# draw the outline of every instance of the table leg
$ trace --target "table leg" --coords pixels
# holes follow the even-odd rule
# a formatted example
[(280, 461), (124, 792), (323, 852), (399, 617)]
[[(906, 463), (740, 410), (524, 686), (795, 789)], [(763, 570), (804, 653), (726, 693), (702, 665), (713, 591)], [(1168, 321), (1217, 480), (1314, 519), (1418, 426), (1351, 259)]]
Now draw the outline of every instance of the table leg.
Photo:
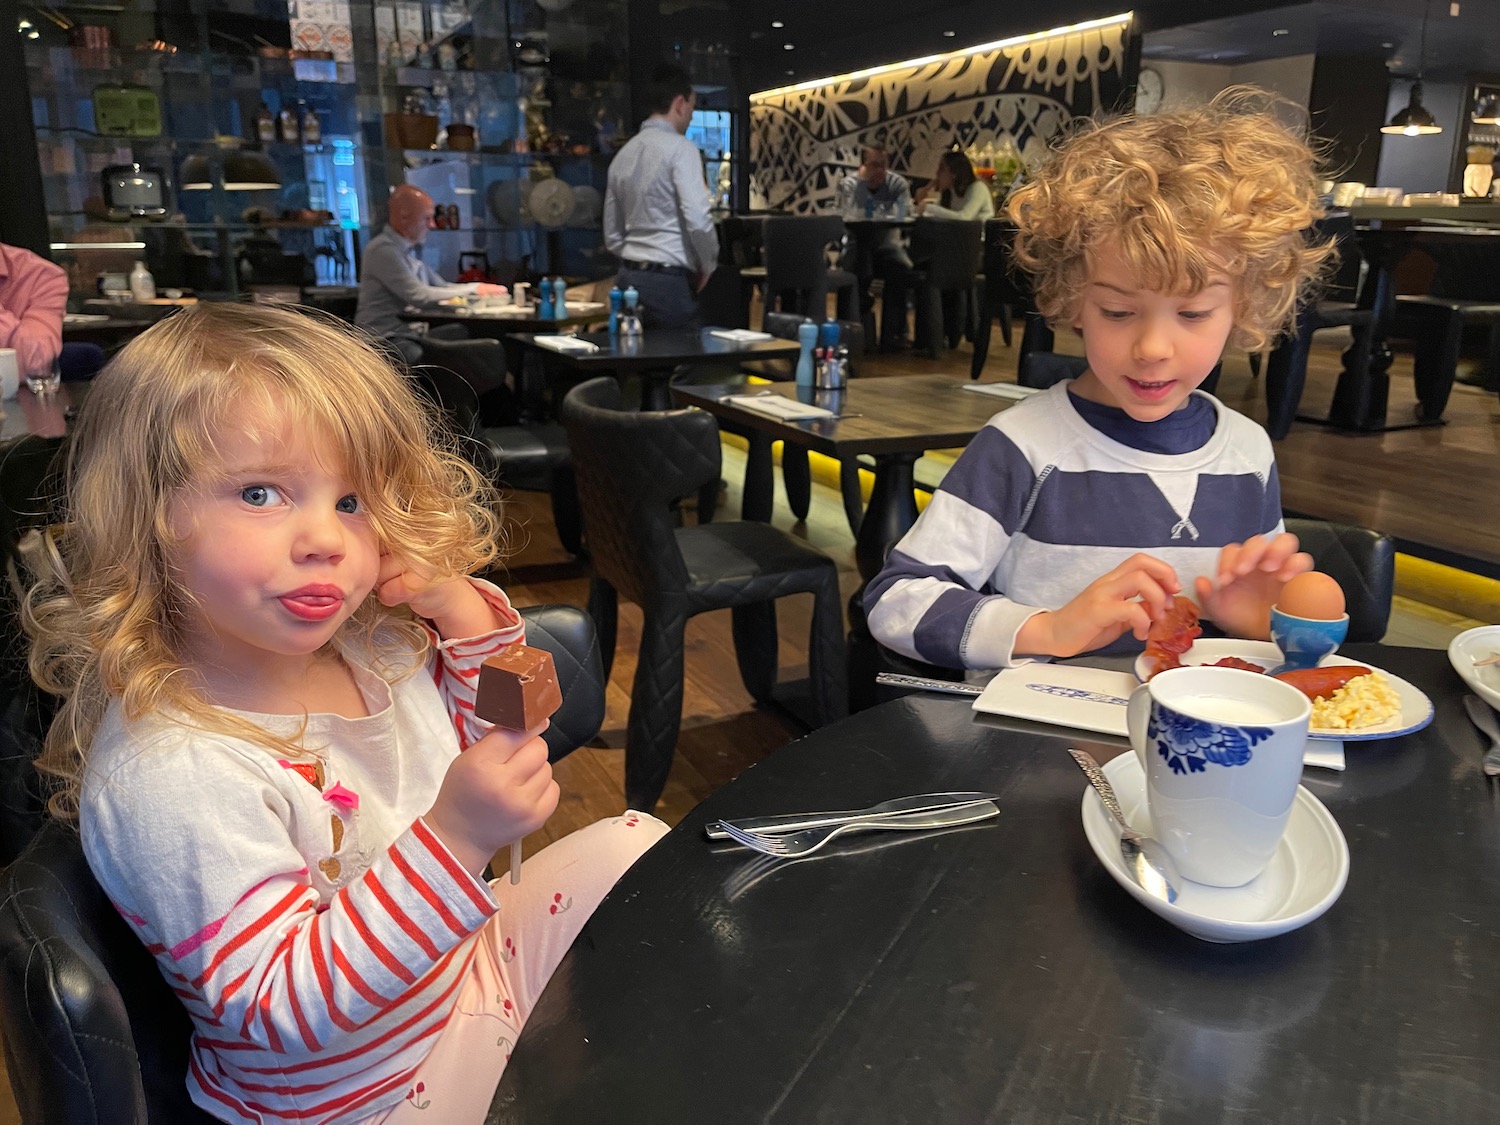
[(752, 430), (747, 433), (748, 443), (745, 474), (742, 490), (742, 519), (760, 522), (770, 522), (773, 511), (774, 489), (772, 454), (772, 440), (766, 435)]
[(664, 411), (672, 408), (669, 384), (674, 369), (662, 369), (642, 371), (641, 406), (642, 411)]
[(876, 456), (875, 478), (869, 505), (861, 522), (856, 545), (856, 562), (861, 575), (867, 582), (882, 569), (889, 550), (915, 522), (918, 515), (914, 497), (914, 466), (920, 453), (885, 453)]

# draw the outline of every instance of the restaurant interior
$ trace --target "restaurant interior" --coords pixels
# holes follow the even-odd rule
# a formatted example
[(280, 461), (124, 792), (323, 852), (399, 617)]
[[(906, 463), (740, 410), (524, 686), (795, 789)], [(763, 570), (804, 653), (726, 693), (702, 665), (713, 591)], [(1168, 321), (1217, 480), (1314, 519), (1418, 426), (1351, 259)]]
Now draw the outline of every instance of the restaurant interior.
[[(442, 377), (412, 375), (483, 454), (504, 494), (507, 554), (491, 576), (518, 607), (576, 606), (583, 624), (563, 681), (598, 704), (554, 764), (562, 801), (525, 855), (633, 806), (673, 825), (671, 860), (609, 900), (542, 1000), (550, 1018), (520, 1042), (487, 1121), (583, 1121), (608, 1098), (639, 1100), (611, 1121), (767, 1120), (1468, 1121), (1500, 1115), (1499, 1026), (1476, 999), (1500, 929), (1500, 807), (1464, 697), (1500, 705), (1500, 669), (1470, 667), (1500, 616), (1500, 494), (1483, 484), (1500, 462), (1500, 10), (1492, 0), (1143, 1), (1132, 10), (1073, 0), (1040, 8), (969, 1), (775, 0), (0, 0), (0, 183), (0, 239), (62, 265), (71, 288), (62, 338), (104, 361), (149, 326), (201, 300), (299, 305), (353, 323), (363, 258), (398, 184), (421, 188), (436, 205), (422, 257), (444, 279), (566, 294), (567, 310), (409, 309), (426, 363), (465, 374), (462, 342), (485, 340), (518, 405), (502, 430), (487, 430), (445, 401)], [(1375, 616), (1349, 654), (1414, 679), (1428, 719), (1380, 742), (1339, 741), (1339, 774), (1309, 768), (1305, 791), (1333, 810), (1344, 872), (1326, 899), (1260, 941), (1201, 932), (1095, 870), (1085, 780), (1061, 754), (1059, 731), (1024, 716), (982, 727), (946, 673), (885, 651), (869, 636), (859, 595), (989, 416), (1084, 365), (1077, 333), (1044, 323), (1011, 263), (1005, 200), (1081, 117), (1169, 112), (1246, 83), (1276, 94), (1274, 113), (1316, 137), (1339, 269), (1286, 336), (1258, 352), (1226, 350), (1212, 392), (1271, 434), (1285, 517), (1329, 550), (1315, 559)], [(814, 985), (768, 985), (777, 1003), (846, 1006), (784, 1050), (764, 1045), (782, 1019), (818, 1025), (820, 1008), (778, 1018), (732, 977), (768, 974), (828, 933), (885, 933), (886, 919), (832, 913), (901, 879), (930, 880), (933, 901), (962, 916), (942, 853), (849, 844), (851, 878), (834, 862), (800, 864), (801, 882), (704, 856), (704, 828), (718, 816), (871, 805), (921, 777), (933, 790), (999, 789), (1006, 893), (1019, 895), (1047, 807), (1029, 805), (1005, 741), (1068, 816), (1059, 880), (1025, 920), (973, 908), (995, 930), (1058, 924), (1056, 949), (1085, 958), (1101, 930), (1110, 956), (1087, 972), (1137, 981), (1056, 999), (1056, 1019), (1115, 1026), (1058, 1050), (1128, 1053), (1098, 1071), (1033, 1057), (958, 996), (923, 1001), (917, 1031), (945, 1053), (962, 1034), (973, 1049), (922, 1069), (920, 1044), (892, 1029), (910, 995), (887, 982), (906, 965), (937, 971), (902, 939), (927, 900), (899, 892), (888, 946), (856, 949), (844, 974), (824, 956)], [(700, 150), (721, 252), (699, 300), (703, 324), (751, 340), (725, 359), (722, 342), (586, 364), (542, 335), (604, 332), (619, 292), (602, 228), (610, 163), (647, 117), (652, 68), (667, 61), (687, 70), (697, 97), (686, 135)], [(54, 1035), (7, 947), (5, 1057), (15, 1098), (0, 1084), (0, 1121), (177, 1121), (152, 1107), (115, 1115), (38, 1094), (31, 1071), (69, 1071), (72, 1043), (14, 1044), (17, 1026)], [(851, 208), (844, 193), (874, 144), (914, 189), (931, 182), (945, 153), (961, 152), (992, 199), (994, 219), (951, 223)], [(718, 573), (691, 581), (758, 589), (758, 618), (729, 596), (683, 600), (678, 575), (750, 522), (800, 559), (798, 577)], [(35, 390), (24, 377), (6, 396), (1, 449), (37, 438), (64, 441), (93, 370)], [(662, 1032), (631, 1038), (620, 1001), (597, 999), (610, 975), (654, 989), (672, 973), (660, 949), (588, 960), (632, 932), (682, 940), (683, 981), (660, 987)], [(649, 419), (628, 440), (661, 442), (658, 462), (559, 423), (563, 390), (611, 374), (623, 392), (595, 403)], [(1405, 1041), (1358, 1064), (1295, 1061), (1335, 1027), (1373, 1044), (1359, 996), (1386, 1016), (1424, 1006), (1425, 1046)], [(1024, 986), (928, 935), (986, 1004), (1053, 1004), (1033, 972)], [(802, 377), (800, 327), (839, 321), (847, 354), (825, 387)], [(887, 237), (926, 247), (912, 306), (870, 263)], [(1388, 812), (1447, 841), (1381, 879), (1367, 875), (1398, 843)], [(10, 561), (29, 518), (17, 460), (0, 453)], [(901, 739), (940, 730), (964, 753), (903, 768)], [(647, 900), (665, 885), (692, 899), (631, 924), (616, 900)], [(1172, 980), (1171, 957), (1198, 979), (1237, 980), (1262, 1006)], [(813, 411), (768, 418), (724, 396), (746, 388)], [(137, 1042), (123, 1067), (143, 1108), (156, 1049)], [(1127, 745), (1113, 728), (1087, 727), (1072, 742), (1108, 759)], [(34, 807), (4, 832), (3, 870), (38, 826)], [(838, 796), (836, 748), (875, 779)], [(747, 1026), (698, 1019), (702, 1007), (741, 1002)], [(7, 725), (29, 691), (23, 674), (7, 677)], [(890, 1074), (856, 1096), (860, 1058)], [(985, 858), (952, 878), (990, 879), (1001, 861)], [(877, 683), (880, 672), (923, 676), (926, 688)], [(610, 502), (634, 513), (591, 537)], [(650, 517), (637, 500), (678, 485)], [(777, 954), (773, 924), (801, 935)]]

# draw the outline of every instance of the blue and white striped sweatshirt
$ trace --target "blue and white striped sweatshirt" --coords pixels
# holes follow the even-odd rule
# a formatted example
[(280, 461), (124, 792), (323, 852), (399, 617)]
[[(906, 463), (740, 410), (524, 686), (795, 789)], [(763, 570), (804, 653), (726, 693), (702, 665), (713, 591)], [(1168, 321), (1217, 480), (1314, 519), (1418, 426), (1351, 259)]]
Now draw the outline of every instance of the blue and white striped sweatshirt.
[[(1213, 576), (1222, 546), (1284, 529), (1271, 440), (1259, 425), (1199, 391), (1217, 410), (1218, 422), (1206, 445), (1185, 454), (1149, 453), (1124, 445), (1089, 425), (1074, 406), (1064, 381), (996, 415), (962, 453), (911, 530), (900, 541), (864, 595), (870, 631), (884, 646), (930, 663), (951, 668), (998, 669), (1026, 661), (1012, 651), (1018, 630), (1034, 614), (1063, 607), (1096, 579), (1137, 552), (1147, 552), (1171, 565), (1189, 592), (1195, 576)], [(1110, 651), (1138, 650), (1142, 645), (1127, 633)]]

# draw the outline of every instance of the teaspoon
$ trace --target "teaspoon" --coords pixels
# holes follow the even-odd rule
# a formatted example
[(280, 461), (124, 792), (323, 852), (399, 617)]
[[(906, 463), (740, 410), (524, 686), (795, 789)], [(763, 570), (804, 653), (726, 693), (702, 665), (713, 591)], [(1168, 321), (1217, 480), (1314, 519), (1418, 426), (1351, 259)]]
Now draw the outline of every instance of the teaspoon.
[(1121, 829), (1120, 849), (1125, 865), (1136, 882), (1150, 894), (1169, 903), (1175, 903), (1182, 880), (1175, 863), (1159, 842), (1136, 831), (1126, 822), (1111, 784), (1094, 758), (1085, 752), (1070, 747), (1068, 752), (1082, 770)]

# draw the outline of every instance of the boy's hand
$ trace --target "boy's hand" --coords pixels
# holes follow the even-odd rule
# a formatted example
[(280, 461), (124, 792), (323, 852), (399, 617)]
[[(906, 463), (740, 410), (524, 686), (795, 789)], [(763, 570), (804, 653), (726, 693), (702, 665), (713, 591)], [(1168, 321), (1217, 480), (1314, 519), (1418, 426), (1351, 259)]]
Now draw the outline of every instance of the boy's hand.
[(1096, 580), (1060, 610), (1035, 615), (1026, 621), (1018, 633), (1013, 650), (1018, 654), (1046, 655), (1068, 657), (1102, 648), (1128, 631), (1144, 641), (1153, 620), (1165, 611), (1173, 596), (1181, 590), (1181, 584), (1170, 564), (1140, 552)]
[(1255, 536), (1241, 544), (1230, 544), (1221, 549), (1215, 580), (1201, 577), (1194, 582), (1197, 598), (1204, 615), (1231, 636), (1249, 639), (1268, 639), (1270, 610), (1279, 598), (1282, 587), (1292, 578), (1313, 568), (1312, 556), (1299, 551), (1297, 538), (1288, 532), (1273, 537)]
[(505, 625), (465, 577), (438, 576), (386, 554), (382, 555), (376, 583), (377, 596), (384, 606), (407, 604), (415, 614), (432, 622), (439, 635), (446, 640), (479, 636)]
[(531, 731), (519, 732), (496, 728), (472, 745), (450, 764), (434, 805), (423, 818), (429, 829), (437, 835), (466, 869), (477, 876), (498, 850), (536, 830), (548, 819), (558, 804), (560, 792), (549, 765), (547, 746), (540, 736), (549, 724), (545, 722)]

